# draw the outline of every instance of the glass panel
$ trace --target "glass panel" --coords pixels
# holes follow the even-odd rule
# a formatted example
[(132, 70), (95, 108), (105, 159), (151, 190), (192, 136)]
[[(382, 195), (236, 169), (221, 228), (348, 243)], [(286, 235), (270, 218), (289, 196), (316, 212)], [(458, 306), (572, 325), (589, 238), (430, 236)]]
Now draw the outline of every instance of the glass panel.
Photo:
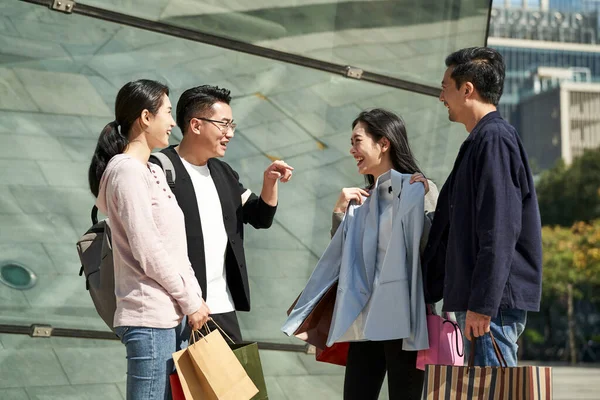
[[(47, 324), (60, 328), (107, 330), (94, 309), (82, 277), (78, 276), (80, 266), (74, 243), (90, 226), (89, 213), (94, 200), (87, 187), (87, 168), (100, 130), (113, 116), (114, 98), (119, 88), (130, 79), (149, 78), (169, 83), (173, 103), (187, 87), (208, 83), (232, 89), (234, 114), (239, 127), (225, 158), (239, 173), (244, 184), (256, 192), (261, 190), (262, 173), (272, 157), (282, 157), (296, 168), (292, 182), (280, 186), (280, 200), (275, 222), (269, 230), (246, 229), (246, 250), (253, 305), (251, 313), (239, 313), (245, 339), (300, 344), (298, 340), (286, 337), (279, 331), (287, 308), (298, 294), (329, 240), (330, 213), (341, 188), (364, 184), (349, 154), (350, 123), (362, 109), (383, 106), (403, 115), (407, 123), (411, 143), (425, 173), (442, 186), (465, 134), (463, 127), (448, 122), (446, 109), (434, 98), (334, 76), (329, 74), (76, 15), (65, 15), (26, 3), (12, 2), (0, 5), (0, 223), (0, 263), (22, 264), (37, 275), (35, 287), (21, 291), (0, 283), (0, 324), (16, 325)], [(123, 346), (117, 341), (54, 338), (34, 339), (21, 335), (0, 335), (0, 398), (77, 398), (83, 391), (88, 399), (124, 399), (125, 362)], [(263, 350), (261, 357), (271, 398), (340, 398), (343, 369), (315, 362), (313, 355)], [(442, 70), (444, 61), (440, 58), (434, 67)], [(182, 136), (173, 132), (174, 143)]]
[(3, 262), (16, 262), (33, 270), (39, 279), (32, 289), (21, 291), (0, 284), (0, 324), (48, 323), (60, 327), (107, 330), (96, 314), (82, 278), (78, 276), (80, 264), (73, 244), (90, 226), (89, 212), (94, 200), (87, 187), (87, 168), (100, 130), (113, 116), (114, 97), (124, 82), (144, 77), (169, 83), (174, 103), (187, 87), (208, 83), (230, 88), (235, 97), (232, 104), (238, 129), (225, 159), (239, 172), (242, 182), (257, 193), (261, 188), (262, 173), (272, 157), (282, 157), (296, 168), (293, 181), (280, 187), (280, 203), (273, 228), (256, 232), (248, 228), (246, 246), (253, 297), (253, 312), (239, 316), (246, 338), (298, 344), (278, 331), (288, 306), (293, 301), (329, 241), (330, 214), (341, 187), (363, 184), (349, 153), (350, 124), (362, 109), (383, 106), (404, 116), (414, 150), (426, 174), (441, 184), (450, 169), (458, 147), (465, 135), (463, 128), (447, 121), (447, 112), (437, 99), (378, 85), (333, 76), (326, 73), (79, 16), (58, 14), (36, 6), (15, 2), (0, 9), (3, 31), (0, 55), (0, 134), (3, 142), (0, 151), (0, 257)]
[(267, 0), (251, 1), (225, 0), (143, 0), (85, 0), (84, 4), (245, 42), (264, 47), (343, 65), (350, 65), (374, 72), (437, 87), (443, 72), (443, 57), (456, 49), (484, 45), (490, 1), (486, 0), (383, 0), (379, 1)]
[(32, 338), (25, 335), (7, 334), (0, 334), (0, 398), (4, 400), (55, 399), (125, 400), (125, 384), (126, 374), (125, 347), (118, 341), (63, 338)]

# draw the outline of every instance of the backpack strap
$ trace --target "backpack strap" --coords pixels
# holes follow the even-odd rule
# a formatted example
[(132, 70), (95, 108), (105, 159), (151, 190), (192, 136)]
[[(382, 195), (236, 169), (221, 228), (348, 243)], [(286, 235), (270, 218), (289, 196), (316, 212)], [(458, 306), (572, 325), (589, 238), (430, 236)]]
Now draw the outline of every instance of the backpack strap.
[(165, 174), (168, 185), (173, 190), (175, 186), (176, 173), (175, 172), (174, 166), (172, 162), (167, 155), (161, 152), (156, 152), (151, 154), (149, 161), (155, 164), (160, 166), (163, 170)]
[(96, 205), (94, 205), (91, 211), (91, 216), (92, 224), (95, 225), (98, 223), (98, 209)]

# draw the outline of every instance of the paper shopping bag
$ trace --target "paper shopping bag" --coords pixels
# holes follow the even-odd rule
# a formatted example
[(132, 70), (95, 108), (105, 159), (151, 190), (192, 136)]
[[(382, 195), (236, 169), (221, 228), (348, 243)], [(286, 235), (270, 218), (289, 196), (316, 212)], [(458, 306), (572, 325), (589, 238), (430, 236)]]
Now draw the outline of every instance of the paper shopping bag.
[(268, 400), (267, 389), (257, 344), (256, 342), (237, 343), (229, 343), (229, 345), (238, 360), (254, 384), (255, 384), (259, 391), (251, 400)]
[(169, 378), (172, 396), (172, 400), (186, 400), (181, 383), (179, 377), (177, 373), (172, 373)]
[(474, 351), (471, 354), (468, 366), (426, 365), (422, 400), (552, 400), (552, 372), (550, 367), (525, 366), (517, 367), (508, 367), (492, 334), (490, 334), (496, 355), (501, 367), (474, 367)]
[(206, 392), (207, 384), (203, 375), (197, 373), (196, 369), (188, 352), (188, 347), (173, 354), (173, 358), (179, 380), (184, 397), (185, 400), (205, 399), (215, 398), (213, 397), (209, 397), (209, 393)]
[(329, 363), (344, 366), (346, 366), (350, 342), (339, 342), (339, 343), (335, 343), (330, 347), (326, 347), (325, 349), (321, 349), (317, 348), (315, 357), (317, 361)]
[(200, 379), (200, 385), (206, 396), (197, 399), (208, 400), (251, 400), (259, 391), (246, 372), (231, 349), (218, 330), (214, 330), (193, 343), (186, 350)]
[(446, 313), (446, 318), (433, 314), (427, 314), (427, 324), (429, 345), (428, 349), (418, 351), (417, 356), (416, 367), (421, 370), (425, 370), (425, 365), (441, 365), (462, 366), (464, 365), (462, 333), (457, 323), (449, 319), (449, 317)]
[(453, 400), (457, 399), (468, 400), (552, 400), (552, 373), (550, 367), (525, 366), (521, 367), (480, 367), (433, 365), (427, 365), (425, 371), (423, 400)]
[[(337, 292), (338, 283), (336, 281), (327, 291), (318, 302), (310, 313), (299, 327), (294, 331), (294, 336), (319, 349), (325, 349), (335, 305)], [(300, 295), (298, 297), (290, 307), (287, 312), (288, 316), (294, 308)]]

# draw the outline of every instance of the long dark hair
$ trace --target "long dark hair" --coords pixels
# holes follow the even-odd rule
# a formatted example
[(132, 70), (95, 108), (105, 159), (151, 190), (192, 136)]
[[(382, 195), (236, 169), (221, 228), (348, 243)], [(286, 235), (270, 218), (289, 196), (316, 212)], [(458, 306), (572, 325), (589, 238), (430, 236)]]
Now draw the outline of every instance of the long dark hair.
[[(412, 174), (417, 172), (421, 172), (409, 145), (405, 124), (401, 117), (389, 111), (379, 108), (368, 111), (362, 111), (352, 123), (353, 130), (360, 121), (364, 124), (367, 132), (375, 142), (384, 137), (388, 139), (390, 143), (390, 156), (394, 170), (406, 174)], [(368, 187), (372, 187), (375, 182), (375, 177), (369, 174), (365, 176)]]
[(97, 145), (90, 164), (88, 175), (90, 189), (94, 196), (98, 196), (100, 180), (110, 159), (116, 155), (123, 153), (129, 142), (129, 135), (131, 127), (141, 115), (144, 109), (155, 115), (163, 104), (163, 96), (170, 94), (167, 86), (155, 81), (142, 79), (125, 84), (118, 92), (115, 105), (115, 115), (116, 119), (105, 126), (100, 134)]

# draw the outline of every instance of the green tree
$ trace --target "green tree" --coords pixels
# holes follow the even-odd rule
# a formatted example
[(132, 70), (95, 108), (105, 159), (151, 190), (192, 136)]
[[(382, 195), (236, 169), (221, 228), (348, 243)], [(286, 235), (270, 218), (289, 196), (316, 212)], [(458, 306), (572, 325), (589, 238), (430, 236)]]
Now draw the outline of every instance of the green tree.
[[(583, 155), (573, 160), (572, 165), (566, 166), (562, 160), (557, 163), (555, 167), (543, 173), (536, 187), (542, 220), (544, 226), (542, 231), (544, 259), (543, 284), (543, 308), (549, 318), (551, 309), (557, 300), (566, 300), (567, 312), (570, 360), (575, 363), (577, 357), (575, 335), (574, 299), (582, 296), (582, 289), (587, 289), (588, 293), (598, 292), (592, 288), (600, 288), (600, 148), (592, 150), (586, 150)], [(546, 330), (551, 335), (550, 322), (548, 319)]]
[(583, 155), (575, 159), (571, 165), (567, 167), (561, 159), (554, 168), (543, 173), (536, 188), (543, 225), (559, 225), (567, 228), (579, 221), (587, 222), (600, 217), (600, 148), (592, 150), (586, 150)]
[(536, 189), (541, 216), (543, 225), (551, 225), (568, 226), (571, 219), (570, 215), (564, 213), (565, 208), (568, 208), (568, 198), (565, 193), (566, 171), (566, 166), (561, 158), (553, 168), (544, 172), (541, 177)]
[(575, 268), (581, 276), (583, 283), (596, 287), (600, 287), (600, 218), (589, 223), (578, 222), (572, 227), (572, 231), (575, 236), (575, 242), (573, 259)]
[(567, 305), (567, 311), (570, 361), (573, 363), (577, 362), (577, 356), (575, 334), (576, 328), (574, 310), (574, 299), (582, 295), (579, 289), (582, 285), (600, 286), (600, 219), (589, 223), (577, 222), (570, 228), (558, 226), (545, 226), (542, 230), (543, 254), (544, 267), (543, 274), (543, 293), (544, 301), (551, 304), (555, 298), (566, 299)]

